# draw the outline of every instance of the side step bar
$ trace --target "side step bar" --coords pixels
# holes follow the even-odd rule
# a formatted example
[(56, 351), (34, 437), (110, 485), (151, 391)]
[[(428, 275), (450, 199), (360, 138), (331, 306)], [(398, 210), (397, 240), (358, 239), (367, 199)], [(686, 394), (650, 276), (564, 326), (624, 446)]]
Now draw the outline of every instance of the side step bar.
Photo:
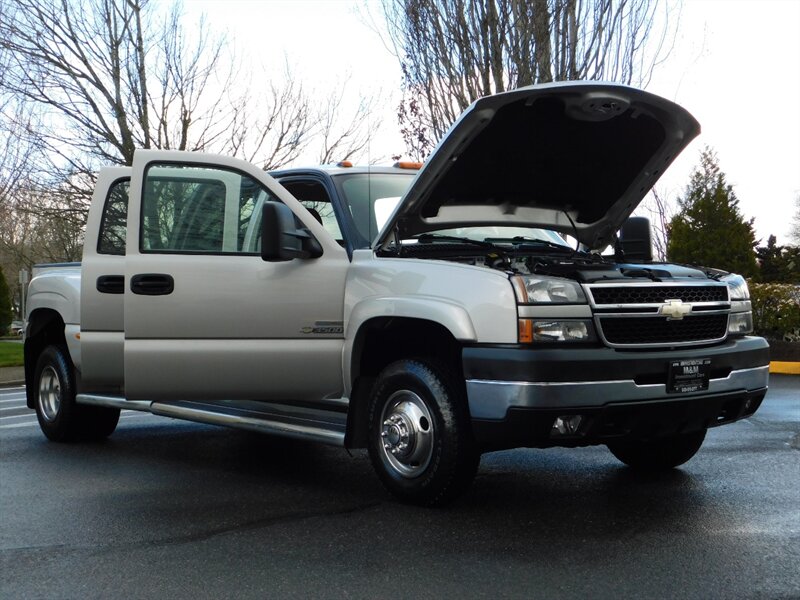
[(345, 430), (344, 423), (339, 423), (316, 420), (298, 414), (298, 418), (288, 418), (284, 415), (275, 415), (267, 412), (259, 413), (230, 410), (214, 410), (213, 405), (207, 403), (200, 406), (192, 406), (190, 402), (171, 403), (155, 402), (143, 400), (128, 400), (115, 396), (88, 394), (77, 394), (76, 403), (81, 404), (147, 412), (157, 415), (207, 424), (223, 426), (295, 439), (317, 442), (344, 447)]

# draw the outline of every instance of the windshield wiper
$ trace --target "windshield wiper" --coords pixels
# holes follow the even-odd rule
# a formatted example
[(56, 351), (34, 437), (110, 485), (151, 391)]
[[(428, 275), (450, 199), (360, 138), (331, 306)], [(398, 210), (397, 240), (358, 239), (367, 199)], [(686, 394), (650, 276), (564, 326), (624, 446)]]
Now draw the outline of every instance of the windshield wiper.
[(426, 233), (411, 237), (411, 239), (416, 239), (419, 243), (423, 244), (439, 242), (446, 242), (463, 243), (480, 247), (498, 250), (497, 246), (488, 240), (484, 241), (464, 237)]
[(574, 249), (565, 245), (536, 238), (531, 238), (523, 236), (516, 236), (512, 238), (486, 238), (485, 242), (492, 243), (511, 243), (516, 248), (520, 246), (544, 246), (548, 248), (556, 249), (563, 252), (573, 253)]

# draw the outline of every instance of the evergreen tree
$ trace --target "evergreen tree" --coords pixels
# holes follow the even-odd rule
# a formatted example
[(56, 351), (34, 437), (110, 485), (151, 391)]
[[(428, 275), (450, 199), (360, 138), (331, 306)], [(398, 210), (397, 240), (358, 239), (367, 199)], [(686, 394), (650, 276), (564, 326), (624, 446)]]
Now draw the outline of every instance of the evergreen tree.
[(726, 182), (725, 174), (720, 170), (716, 154), (707, 146), (702, 153), (700, 163), (693, 173), (683, 198), (679, 200), (680, 211), (670, 221), (667, 251), (668, 259), (673, 262), (691, 264), (722, 269), (750, 277), (756, 274), (757, 268), (754, 248), (757, 244), (753, 227), (753, 219), (746, 221), (741, 213), (738, 200), (731, 185)]
[(778, 245), (775, 235), (769, 235), (767, 246), (760, 246), (756, 248), (756, 252), (759, 268), (758, 281), (764, 283), (800, 283), (800, 247), (788, 245)]
[(0, 336), (6, 335), (13, 316), (10, 292), (2, 267), (0, 267)]

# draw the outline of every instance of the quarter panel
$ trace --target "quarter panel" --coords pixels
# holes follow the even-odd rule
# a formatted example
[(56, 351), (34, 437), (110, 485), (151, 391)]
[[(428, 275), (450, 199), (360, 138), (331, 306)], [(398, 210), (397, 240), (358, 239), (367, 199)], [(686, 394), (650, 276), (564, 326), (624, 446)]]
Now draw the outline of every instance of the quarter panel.
[(35, 276), (29, 287), (26, 305), (26, 312), (29, 317), (35, 311), (39, 309), (50, 309), (58, 312), (65, 324), (79, 325), (80, 321), (80, 269), (72, 267), (49, 270)]

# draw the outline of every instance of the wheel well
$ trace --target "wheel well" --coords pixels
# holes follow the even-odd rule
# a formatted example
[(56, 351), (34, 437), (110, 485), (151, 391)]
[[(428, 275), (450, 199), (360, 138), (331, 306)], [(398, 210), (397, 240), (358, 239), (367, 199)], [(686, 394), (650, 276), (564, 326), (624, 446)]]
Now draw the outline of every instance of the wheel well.
[(40, 309), (33, 312), (28, 321), (28, 329), (24, 346), (24, 364), (26, 388), (26, 399), (28, 408), (34, 408), (34, 379), (36, 364), (40, 355), (45, 348), (50, 345), (66, 343), (64, 331), (65, 323), (58, 312), (48, 309)]
[(444, 325), (429, 320), (409, 318), (381, 317), (370, 320), (362, 325), (355, 338), (351, 361), (352, 387), (345, 444), (349, 448), (362, 448), (366, 446), (368, 404), (371, 390), (376, 378), (385, 367), (399, 359), (410, 358), (434, 360), (460, 375), (462, 371), (461, 354), (461, 345)]

